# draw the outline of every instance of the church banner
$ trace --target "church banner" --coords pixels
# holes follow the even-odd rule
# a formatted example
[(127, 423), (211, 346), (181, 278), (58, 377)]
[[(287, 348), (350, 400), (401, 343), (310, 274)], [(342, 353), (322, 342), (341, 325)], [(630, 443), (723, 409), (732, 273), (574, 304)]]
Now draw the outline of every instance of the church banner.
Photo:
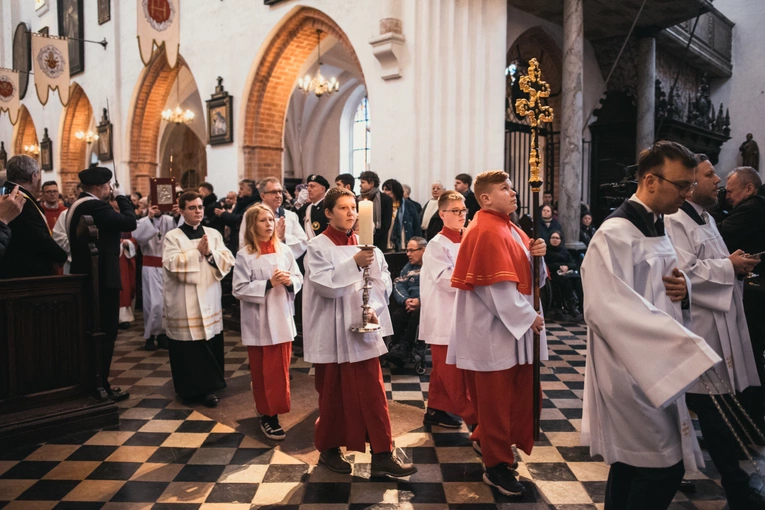
[(164, 44), (168, 64), (173, 69), (178, 61), (179, 45), (180, 0), (137, 0), (137, 34), (141, 59), (145, 66), (149, 64), (155, 45), (159, 50)]
[(49, 89), (54, 90), (58, 89), (60, 99), (63, 106), (67, 106), (69, 99), (70, 74), (68, 61), (69, 53), (67, 37), (45, 36), (32, 32), (32, 55), (34, 74), (34, 82), (38, 98), (44, 106), (48, 103)]
[(15, 125), (18, 119), (18, 114), (20, 105), (19, 92), (19, 73), (13, 70), (4, 68), (0, 68), (0, 112), (4, 111), (8, 113), (10, 118), (11, 124)]

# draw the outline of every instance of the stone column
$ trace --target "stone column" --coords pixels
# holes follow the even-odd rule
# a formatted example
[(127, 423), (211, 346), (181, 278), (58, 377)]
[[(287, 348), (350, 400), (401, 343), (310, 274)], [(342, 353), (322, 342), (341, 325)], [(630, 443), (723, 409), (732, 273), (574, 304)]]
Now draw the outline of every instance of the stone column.
[(638, 63), (638, 76), (636, 93), (637, 97), (637, 119), (636, 154), (652, 145), (655, 139), (654, 125), (655, 119), (655, 89), (656, 39), (652, 37), (646, 37), (639, 40)]
[(565, 246), (570, 249), (584, 249), (584, 244), (579, 242), (581, 193), (582, 179), (583, 86), (583, 0), (564, 0), (562, 97), (561, 104), (560, 181), (560, 195), (558, 199), (558, 217), (564, 230)]

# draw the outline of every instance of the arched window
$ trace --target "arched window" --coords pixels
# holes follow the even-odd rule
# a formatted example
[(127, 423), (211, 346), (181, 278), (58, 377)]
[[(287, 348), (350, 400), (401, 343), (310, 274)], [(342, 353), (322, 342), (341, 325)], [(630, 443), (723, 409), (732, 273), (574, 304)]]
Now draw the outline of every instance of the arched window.
[(356, 177), (366, 170), (370, 160), (370, 125), (368, 105), (368, 98), (364, 97), (360, 102), (355, 112), (351, 134), (351, 145), (352, 149), (351, 160), (352, 167), (350, 173)]

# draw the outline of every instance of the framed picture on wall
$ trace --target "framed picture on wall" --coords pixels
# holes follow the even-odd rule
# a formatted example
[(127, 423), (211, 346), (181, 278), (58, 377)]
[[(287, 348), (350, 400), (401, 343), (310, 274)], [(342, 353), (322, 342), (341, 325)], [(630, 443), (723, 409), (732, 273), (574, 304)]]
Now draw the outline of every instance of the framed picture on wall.
[(109, 21), (110, 21), (111, 17), (110, 10), (110, 4), (111, 0), (98, 0), (98, 24), (100, 25), (104, 24)]
[(84, 29), (83, 6), (83, 0), (58, 0), (58, 20), (59, 36), (65, 36), (69, 38), (68, 42), (70, 65), (70, 75), (78, 74), (84, 71)]
[(49, 137), (47, 128), (45, 128), (43, 138), (39, 145), (40, 149), (40, 165), (42, 170), (48, 171), (53, 169), (52, 142)]
[(113, 144), (112, 125), (108, 117), (108, 111), (104, 107), (101, 121), (97, 127), (97, 131), (98, 137), (96, 149), (99, 161), (109, 161), (113, 159)]
[(206, 101), (207, 105), (208, 129), (208, 137), (210, 145), (216, 145), (229, 143), (233, 142), (233, 120), (232, 116), (233, 102), (233, 96), (229, 95), (222, 85), (223, 78), (218, 77), (218, 84), (210, 99)]
[(12, 63), (13, 69), (20, 71), (19, 76), (19, 99), (23, 99), (27, 91), (29, 80), (29, 72), (31, 69), (31, 38), (28, 26), (23, 22), (18, 24), (14, 32), (12, 47)]

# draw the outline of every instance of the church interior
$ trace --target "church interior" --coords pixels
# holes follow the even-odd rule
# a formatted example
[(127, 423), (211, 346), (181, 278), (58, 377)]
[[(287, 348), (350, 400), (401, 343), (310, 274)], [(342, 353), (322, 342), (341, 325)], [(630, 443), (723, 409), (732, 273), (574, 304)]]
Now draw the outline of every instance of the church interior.
[[(608, 502), (610, 460), (581, 439), (591, 401), (585, 398), (592, 335), (581, 267), (594, 234), (640, 186), (642, 153), (662, 140), (680, 145), (714, 168), (721, 181), (712, 192), (725, 194), (726, 176), (739, 167), (762, 171), (758, 143), (765, 143), (765, 68), (758, 50), (765, 46), (765, 4), (759, 0), (359, 0), (2, 0), (0, 8), (0, 195), (13, 196), (13, 163), (22, 155), (37, 165), (38, 207), (54, 240), (60, 222), (69, 258), (55, 265), (53, 275), (14, 277), (8, 254), (0, 254), (0, 509), (450, 509), (617, 509)], [(372, 171), (377, 181), (372, 192), (390, 196), (402, 229), (377, 244), (390, 277), (386, 304), (397, 337), (406, 337), (395, 321), (411, 305), (395, 294), (418, 267), (432, 242), (425, 215), (442, 210), (438, 192), (455, 189), (466, 197), (479, 174), (488, 170), (506, 171), (518, 202), (510, 219), (534, 239), (545, 231), (547, 249), (562, 253), (564, 263), (544, 256), (549, 277), (537, 298), (542, 303), (547, 356), (538, 361), (539, 414), (532, 452), (512, 445), (522, 495), (509, 495), (488, 483), (474, 425), (452, 416), (455, 427), (427, 423), (435, 350), (379, 360), (395, 457), (417, 469), (405, 477), (374, 476), (376, 451), (345, 451), (352, 473), (328, 470), (315, 445), (314, 429), (320, 414), (318, 363), (307, 359), (309, 337), (330, 326), (309, 321), (303, 256), (329, 220), (312, 216), (312, 185), (332, 189), (347, 174), (362, 217)], [(193, 226), (183, 207), (201, 198), (202, 224), (231, 249), (229, 270), (217, 255), (202, 252), (200, 267), (221, 273), (217, 280), (222, 386), (209, 401), (180, 397), (174, 355), (146, 325), (153, 320), (165, 328), (167, 311), (148, 289), (147, 268), (168, 279), (168, 262), (137, 240), (142, 219), (170, 218)], [(243, 205), (280, 194), (272, 215), (277, 233), (287, 219), (286, 249), (303, 274), (294, 290), (295, 337), (286, 365), (290, 412), (277, 414), (286, 437), (270, 438), (253, 399), (253, 354), (244, 339), (248, 313), (231, 280), (251, 227), (227, 221)], [(129, 205), (134, 224), (119, 241), (122, 291), (133, 288), (125, 306), (120, 296), (119, 332), (108, 348), (102, 312), (110, 303), (103, 281), (105, 251), (94, 248), (107, 237), (91, 224), (69, 222), (88, 187), (109, 182), (116, 214)], [(685, 473), (667, 508), (709, 510), (764, 507), (736, 505), (695, 418), (688, 434), (696, 434), (705, 466)], [(743, 437), (735, 463), (765, 497), (765, 437)], [(89, 247), (86, 275), (72, 273), (75, 237)], [(748, 334), (761, 366), (765, 329)], [(463, 309), (444, 310), (440, 321), (472, 320)], [(758, 267), (730, 284), (758, 287)], [(701, 180), (682, 186), (660, 175), (667, 189), (701, 189)], [(105, 180), (89, 183), (87, 169), (108, 169)], [(765, 216), (749, 234), (765, 244)], [(159, 302), (159, 318), (150, 319), (147, 295)], [(697, 281), (688, 277), (688, 305), (693, 308)], [(747, 286), (742, 297), (747, 320), (761, 313), (747, 305)], [(404, 206), (418, 209), (409, 232)], [(290, 220), (305, 240), (290, 243)], [(273, 295), (278, 284), (267, 277), (263, 296)], [(11, 244), (21, 239), (9, 221)], [(59, 196), (47, 197), (46, 187), (55, 185)], [(529, 116), (516, 105), (532, 104)], [(565, 286), (550, 271), (567, 278)]]

